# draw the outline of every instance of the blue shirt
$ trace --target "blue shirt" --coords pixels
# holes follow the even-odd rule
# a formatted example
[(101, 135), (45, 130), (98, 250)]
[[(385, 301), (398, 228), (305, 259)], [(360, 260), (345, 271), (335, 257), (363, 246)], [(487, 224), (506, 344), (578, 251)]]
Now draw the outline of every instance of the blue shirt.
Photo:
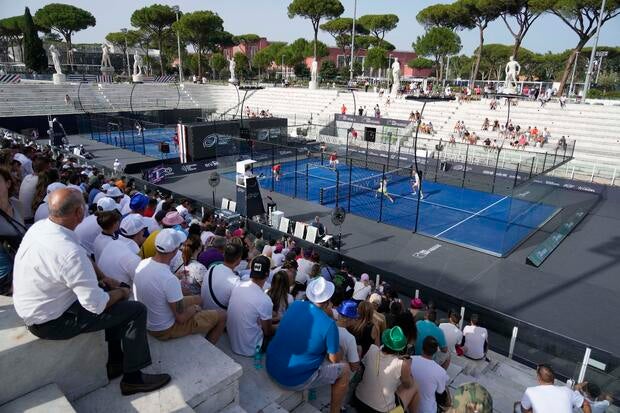
[(322, 309), (307, 301), (295, 301), (289, 307), (279, 324), (276, 334), (268, 346), (266, 357), (266, 369), (270, 376), (281, 385), (287, 387), (293, 387), (305, 383), (321, 365), (327, 354), (336, 354), (339, 350), (339, 334), (335, 321), (328, 316)]
[(440, 348), (447, 346), (444, 334), (442, 330), (433, 322), (426, 320), (421, 320), (416, 323), (417, 333), (417, 337), (415, 347), (415, 355), (422, 355), (423, 342), (426, 337), (431, 336), (435, 337), (437, 339)]
[(99, 189), (95, 188), (94, 188), (89, 192), (88, 199), (88, 205), (92, 205), (97, 194), (101, 192)]

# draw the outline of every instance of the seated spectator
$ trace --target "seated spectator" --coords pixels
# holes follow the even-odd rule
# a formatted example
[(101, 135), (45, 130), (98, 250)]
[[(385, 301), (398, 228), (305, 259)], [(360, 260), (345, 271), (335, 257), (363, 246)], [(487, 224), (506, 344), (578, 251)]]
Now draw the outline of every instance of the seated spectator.
[(500, 129), (500, 125), (498, 120), (495, 120), (492, 127), (492, 131), (498, 131)]
[(457, 387), (453, 396), (453, 407), (449, 408), (445, 413), (470, 413), (474, 412), (481, 413), (493, 413), (493, 403), (491, 395), (483, 386), (478, 383), (464, 383)]
[(233, 289), (240, 281), (239, 276), (233, 271), (238, 265), (241, 260), (243, 252), (243, 248), (236, 244), (231, 243), (225, 246), (223, 256), (223, 263), (212, 266), (208, 271), (206, 281), (204, 279), (201, 287), (202, 305), (204, 309), (217, 309), (226, 310), (228, 306), (229, 300)]
[(390, 305), (389, 309), (389, 313), (385, 315), (387, 326), (387, 328), (391, 328), (395, 326), (400, 315), (404, 310), (403, 306), (401, 301), (393, 301)]
[(439, 344), (434, 336), (427, 336), (422, 343), (422, 348), (421, 355), (414, 356), (411, 361), (411, 373), (414, 379), (417, 384), (420, 397), (417, 413), (436, 413), (438, 410), (438, 403), (444, 407), (449, 407), (451, 403), (448, 388), (449, 377), (445, 370), (436, 363), (433, 358), (438, 349)]
[(297, 260), (298, 266), (297, 273), (295, 281), (296, 284), (306, 285), (310, 278), (310, 274), (311, 270), (315, 263), (311, 258), (313, 251), (311, 248), (303, 248), (303, 256)]
[(224, 259), (225, 248), (227, 243), (225, 237), (216, 235), (210, 238), (210, 244), (200, 253), (197, 260), (207, 268), (222, 263)]
[(289, 276), (286, 270), (281, 270), (276, 272), (272, 279), (267, 295), (270, 297), (273, 304), (273, 316), (272, 318), (274, 322), (279, 322), (289, 307), (293, 302), (293, 297), (290, 293), (290, 287), (291, 285)]
[(186, 291), (193, 295), (200, 295), (203, 281), (208, 272), (207, 268), (197, 260), (198, 255), (202, 250), (202, 244), (199, 235), (191, 235), (184, 244), (181, 250), (183, 262), (182, 267), (175, 273), (182, 276), (182, 285)]
[(446, 341), (446, 345), (449, 351), (453, 355), (457, 354), (456, 346), (460, 346), (463, 338), (463, 334), (459, 328), (458, 325), (461, 319), (460, 315), (456, 310), (451, 310), (449, 314), (448, 321), (443, 323), (439, 324), (439, 327), (443, 333)]
[(331, 298), (335, 289), (334, 284), (320, 277), (308, 284), (307, 293), (309, 301), (296, 301), (291, 305), (281, 321), (276, 333), (268, 347), (266, 359), (266, 369), (271, 378), (281, 386), (292, 391), (301, 391), (313, 388), (319, 388), (327, 384), (331, 385), (330, 413), (339, 413), (348, 388), (350, 371), (347, 363), (340, 362), (338, 329), (331, 315)]
[(416, 322), (420, 321), (425, 319), (425, 314), (426, 314), (424, 302), (419, 298), (413, 298), (410, 302), (410, 311), (412, 315), (413, 315)]
[(117, 205), (112, 198), (103, 197), (97, 203), (97, 212), (94, 214), (87, 217), (76, 227), (75, 232), (80, 243), (86, 250), (89, 256), (94, 256), (94, 242), (97, 236), (101, 234), (101, 228), (98, 223), (98, 214), (101, 212), (109, 212), (117, 209)]
[(488, 116), (484, 121), (482, 125), (482, 130), (487, 131), (489, 129), (490, 123)]
[(66, 188), (65, 184), (58, 182), (53, 182), (48, 185), (46, 190), (46, 194), (42, 201), (35, 210), (34, 219), (35, 222), (46, 219), (49, 215), (49, 210), (48, 203), (49, 195), (53, 192), (59, 189)]
[(170, 270), (169, 264), (186, 238), (184, 233), (171, 229), (165, 229), (160, 231), (156, 239), (156, 253), (154, 257), (142, 260), (136, 269), (134, 280), (134, 291), (135, 299), (145, 304), (148, 310), (147, 323), (147, 328), (152, 336), (160, 340), (167, 340), (194, 334), (204, 335), (211, 343), (215, 344), (223, 332), (226, 325), (226, 314), (220, 311), (208, 310), (202, 310), (201, 305), (202, 301), (200, 296), (183, 296), (180, 281)]
[(320, 222), (320, 218), (319, 216), (315, 216), (314, 221), (310, 225), (317, 228), (317, 234), (319, 238), (325, 237), (326, 233), (325, 226)]
[(122, 218), (120, 212), (116, 208), (111, 211), (100, 211), (96, 213), (97, 217), (97, 223), (101, 229), (100, 234), (95, 239), (93, 243), (95, 262), (99, 261), (101, 254), (109, 242), (118, 238), (117, 231), (119, 231), (121, 219)]
[(14, 256), (27, 229), (22, 215), (20, 202), (14, 197), (18, 192), (18, 188), (16, 182), (8, 170), (0, 167), (0, 276), (0, 294), (5, 294), (10, 295), (12, 283), (13, 273)]
[(440, 352), (436, 353), (434, 356), (435, 361), (445, 369), (448, 368), (450, 361), (450, 355), (447, 346), (445, 337), (442, 330), (435, 324), (436, 318), (436, 314), (435, 310), (428, 310), (425, 315), (425, 320), (419, 321), (416, 323), (417, 333), (417, 337), (415, 349), (417, 355), (420, 355), (423, 344), (426, 337), (431, 336), (437, 340)]
[[(343, 356), (344, 361), (348, 362), (351, 371), (355, 372), (359, 370), (360, 365), (359, 350), (355, 338), (347, 329), (354, 324), (356, 319), (358, 318), (357, 311), (358, 302), (352, 300), (346, 300), (339, 304), (336, 310), (338, 330), (339, 332), (339, 340), (341, 352)], [(335, 296), (332, 296), (332, 304), (335, 300)]]
[(109, 242), (102, 252), (99, 260), (97, 264), (100, 270), (109, 277), (114, 279), (130, 287), (133, 285), (133, 280), (138, 266), (141, 260), (138, 253), (145, 238), (144, 233), (146, 228), (146, 224), (141, 216), (137, 214), (130, 214), (121, 221), (119, 235), (118, 239)]
[(472, 314), (470, 321), (470, 325), (466, 326), (463, 330), (464, 354), (467, 358), (474, 360), (483, 360), (486, 356), (488, 345), (488, 334), (487, 329), (479, 326), (478, 325), (479, 318), (477, 314)]
[(273, 268), (282, 266), (285, 256), (283, 244), (281, 242), (277, 242), (275, 246), (271, 258)]
[(147, 310), (142, 303), (127, 300), (131, 290), (120, 287), (117, 281), (104, 277), (100, 281), (110, 289), (107, 293), (100, 288), (94, 268), (85, 251), (76, 241), (73, 231), (83, 218), (85, 205), (82, 196), (76, 191), (64, 188), (48, 194), (49, 218), (41, 221), (32, 226), (25, 236), (16, 255), (13, 299), (16, 312), (24, 321), (31, 333), (40, 338), (54, 340), (66, 340), (83, 333), (105, 330), (108, 349), (107, 375), (110, 380), (123, 375), (120, 385), (121, 393), (125, 395), (156, 390), (170, 382), (170, 376), (166, 374), (145, 374), (140, 371), (152, 363), (146, 333)]
[(581, 408), (584, 413), (591, 413), (590, 405), (580, 392), (571, 390), (570, 387), (562, 385), (554, 386), (555, 376), (553, 369), (545, 364), (537, 366), (536, 373), (538, 384), (537, 386), (527, 388), (524, 393), (521, 402), (521, 411), (524, 413), (544, 413), (548, 412), (561, 413), (572, 413), (574, 409)]
[(358, 413), (373, 412), (391, 412), (399, 405), (411, 412), (417, 411), (419, 399), (418, 390), (411, 374), (411, 359), (403, 357), (407, 346), (407, 340), (401, 328), (397, 326), (384, 331), (382, 335), (382, 348), (372, 345), (362, 360), (365, 367), (362, 379), (356, 389), (353, 404)]
[(358, 304), (358, 320), (349, 327), (349, 331), (355, 336), (357, 344), (362, 348), (360, 353), (362, 357), (364, 356), (372, 344), (380, 345), (381, 335), (379, 331), (379, 327), (374, 323), (373, 315), (374, 311), (373, 305), (366, 301), (364, 301)]
[(575, 385), (574, 390), (580, 392), (584, 397), (590, 406), (592, 413), (605, 413), (607, 409), (611, 404), (613, 402), (613, 398), (608, 394), (603, 395), (598, 385), (586, 381)]
[(369, 283), (369, 275), (365, 273), (361, 275), (360, 280), (355, 282), (353, 294), (353, 299), (359, 302), (367, 299), (373, 289)]
[(386, 316), (379, 311), (380, 306), (381, 307), (383, 300), (380, 294), (372, 293), (368, 299), (369, 303), (373, 306), (373, 322), (377, 327), (380, 335), (387, 327)]
[(270, 338), (275, 332), (272, 318), (273, 314), (273, 303), (271, 299), (263, 290), (264, 285), (269, 275), (270, 269), (270, 261), (268, 257), (261, 255), (253, 259), (250, 266), (250, 280), (239, 283), (233, 289), (230, 299), (227, 314), (227, 329), (232, 351), (237, 354), (245, 356), (252, 356), (257, 351), (261, 351), (265, 339)]

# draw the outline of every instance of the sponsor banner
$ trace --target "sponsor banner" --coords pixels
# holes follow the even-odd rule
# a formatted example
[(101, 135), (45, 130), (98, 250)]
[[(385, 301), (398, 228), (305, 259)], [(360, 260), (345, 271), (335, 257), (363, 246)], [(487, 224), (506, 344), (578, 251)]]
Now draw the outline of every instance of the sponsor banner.
[(161, 182), (166, 178), (176, 177), (217, 169), (219, 163), (215, 159), (210, 161), (194, 162), (178, 164), (173, 164), (165, 165), (149, 169), (146, 174), (150, 182), (155, 183)]
[(398, 119), (380, 118), (365, 116), (360, 116), (336, 114), (334, 119), (337, 121), (347, 122), (351, 123), (353, 122), (361, 124), (396, 127), (405, 128), (411, 123), (406, 120)]

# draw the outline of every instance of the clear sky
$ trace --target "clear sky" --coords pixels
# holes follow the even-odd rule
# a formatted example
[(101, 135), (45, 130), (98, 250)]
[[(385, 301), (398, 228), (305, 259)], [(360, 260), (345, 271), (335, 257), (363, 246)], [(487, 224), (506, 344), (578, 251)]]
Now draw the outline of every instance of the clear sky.
[[(299, 37), (312, 38), (312, 28), (310, 22), (299, 18), (289, 19), (286, 10), (289, 0), (183, 0), (174, 1), (162, 0), (158, 3), (173, 5), (178, 4), (184, 12), (208, 9), (216, 12), (223, 18), (226, 30), (234, 34), (253, 33), (266, 37), (270, 40), (291, 41)], [(130, 27), (130, 16), (135, 9), (155, 3), (155, 1), (137, 0), (55, 0), (89, 10), (97, 19), (97, 26), (80, 32), (75, 36), (74, 41), (86, 43), (101, 42), (109, 31), (118, 31), (123, 27)], [(398, 50), (411, 50), (411, 42), (425, 30), (415, 20), (416, 13), (425, 7), (438, 2), (427, 0), (358, 0), (357, 10), (358, 16), (365, 14), (392, 13), (399, 15), (400, 23), (395, 30), (387, 34), (386, 39), (396, 45)], [(549, 15), (539, 18), (526, 36), (523, 46), (536, 52), (559, 51), (574, 47), (578, 40), (576, 34), (557, 18)], [(0, 0), (0, 17), (7, 17), (23, 13), (25, 5), (30, 7), (32, 13), (52, 1), (32, 0)], [(599, 45), (620, 46), (620, 16), (604, 24)], [(512, 44), (513, 40), (502, 20), (498, 19), (486, 32), (486, 43), (501, 43)], [(478, 42), (478, 34), (476, 30), (459, 32), (463, 45), (463, 53), (472, 53)], [(341, 0), (345, 8), (344, 16), (352, 17), (354, 0)], [(326, 33), (319, 33), (320, 39), (333, 46), (333, 39)]]

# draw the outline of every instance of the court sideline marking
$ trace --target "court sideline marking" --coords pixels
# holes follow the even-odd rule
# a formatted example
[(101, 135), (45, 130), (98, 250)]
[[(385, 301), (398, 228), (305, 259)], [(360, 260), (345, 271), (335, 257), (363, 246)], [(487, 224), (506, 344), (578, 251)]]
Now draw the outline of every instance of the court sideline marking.
[(477, 216), (488, 209), (494, 206), (508, 198), (508, 196), (504, 196), (504, 197), (495, 202), (480, 210), (474, 214), (468, 217), (453, 225), (447, 229), (441, 232), (434, 236), (436, 238), (467, 221), (472, 218), (476, 217)]

